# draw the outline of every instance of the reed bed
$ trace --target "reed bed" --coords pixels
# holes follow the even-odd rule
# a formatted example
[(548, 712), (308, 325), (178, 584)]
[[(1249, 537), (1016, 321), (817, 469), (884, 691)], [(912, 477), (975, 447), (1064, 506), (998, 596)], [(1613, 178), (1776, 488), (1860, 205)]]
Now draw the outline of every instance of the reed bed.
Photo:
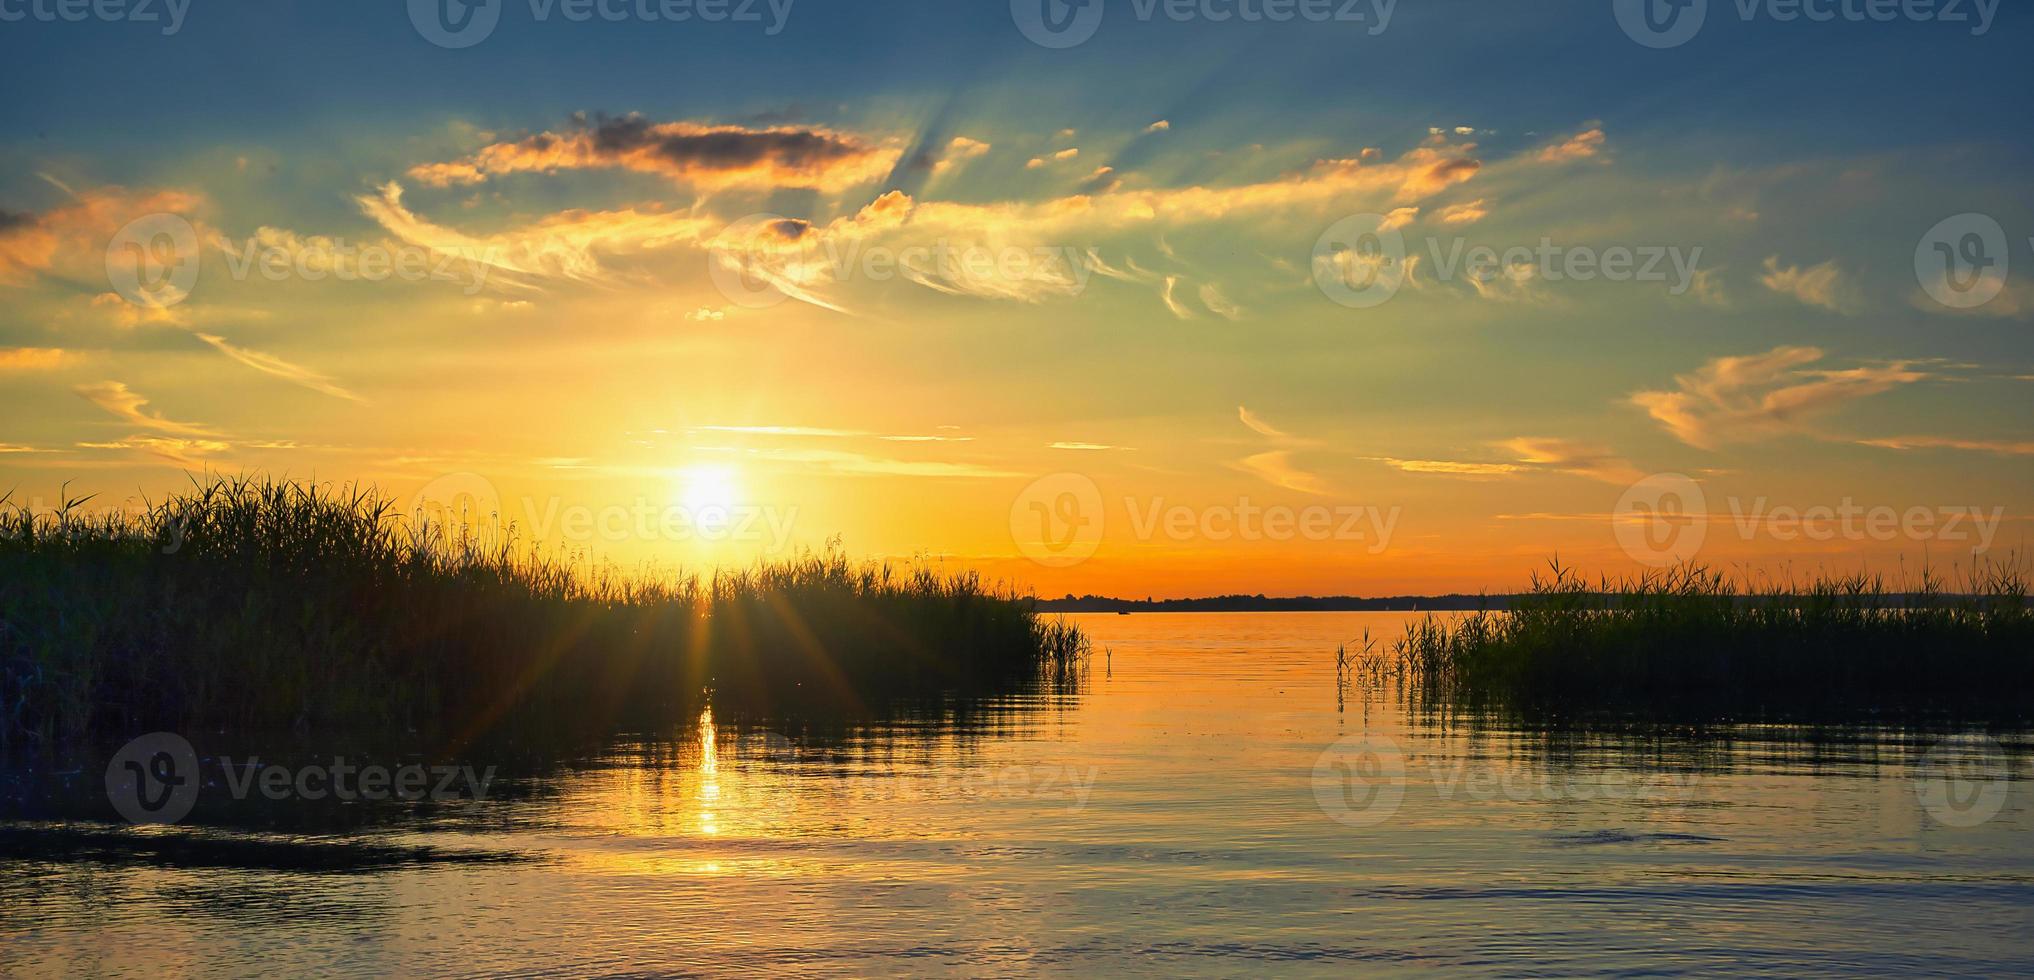
[(1543, 714), (1638, 712), (1658, 717), (1787, 717), (1838, 713), (2027, 715), (2034, 682), (2034, 615), (2029, 615), (2025, 575), (2012, 563), (1978, 566), (1955, 588), (1926, 572), (1912, 589), (1900, 589), (1877, 575), (1829, 577), (1810, 582), (1751, 584), (1703, 566), (1686, 566), (1636, 578), (1590, 583), (1556, 561), (1507, 612), (1418, 621), (1388, 651), (1370, 653), (1358, 667), (1372, 676), (1395, 675), (1424, 703), (1492, 707)]
[(0, 743), (54, 743), (155, 727), (279, 731), (378, 728), (469, 736), (520, 725), (625, 726), (679, 716), (709, 687), (717, 697), (769, 707), (801, 703), (858, 704), (897, 695), (1023, 684), (1077, 674), (1088, 653), (1087, 639), (1070, 623), (1040, 619), (1028, 599), (967, 572), (854, 561), (834, 545), (790, 559), (701, 575), (657, 576), (593, 568), (516, 545), (513, 533), (480, 534), (414, 520), (373, 489), (247, 477), (218, 479), (134, 512), (88, 515), (79, 499), (42, 513), (0, 508)]

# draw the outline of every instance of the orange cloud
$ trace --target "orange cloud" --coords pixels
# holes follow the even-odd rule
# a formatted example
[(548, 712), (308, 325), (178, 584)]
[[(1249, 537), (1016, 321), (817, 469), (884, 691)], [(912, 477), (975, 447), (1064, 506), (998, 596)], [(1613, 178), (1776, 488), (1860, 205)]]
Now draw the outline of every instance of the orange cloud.
[(1536, 156), (1537, 160), (1544, 163), (1562, 163), (1598, 157), (1605, 147), (1606, 133), (1600, 128), (1591, 128), (1559, 142), (1542, 148)]
[(1780, 347), (1762, 354), (1717, 358), (1695, 372), (1675, 377), (1678, 390), (1642, 391), (1631, 396), (1631, 402), (1642, 408), (1679, 440), (1699, 448), (1712, 449), (1726, 442), (1746, 441), (1803, 430), (1805, 420), (1849, 402), (1932, 377), (1901, 363), (1867, 366), (1844, 370), (1806, 370), (1805, 366), (1823, 359), (1824, 351), (1811, 347)]
[(44, 370), (54, 368), (73, 355), (59, 348), (43, 348), (21, 347), (19, 348), (0, 348), (0, 371), (33, 370)]
[(1765, 271), (1760, 278), (1761, 283), (1773, 292), (1792, 297), (1805, 304), (1836, 312), (1844, 312), (1849, 306), (1841, 271), (1833, 260), (1809, 267), (1781, 266), (1778, 256), (1770, 256), (1765, 263)]
[(19, 285), (59, 267), (83, 272), (104, 267), (105, 251), (115, 233), (130, 222), (154, 213), (172, 213), (186, 216), (202, 202), (198, 196), (184, 192), (164, 190), (132, 192), (120, 187), (103, 187), (74, 195), (72, 202), (39, 214), (0, 212), (0, 285)]

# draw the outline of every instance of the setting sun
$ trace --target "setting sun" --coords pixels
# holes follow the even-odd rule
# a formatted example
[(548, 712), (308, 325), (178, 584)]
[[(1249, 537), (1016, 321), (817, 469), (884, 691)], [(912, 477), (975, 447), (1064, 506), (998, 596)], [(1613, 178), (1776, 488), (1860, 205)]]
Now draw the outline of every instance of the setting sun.
[(724, 464), (696, 464), (680, 470), (675, 479), (678, 501), (695, 515), (711, 515), (723, 520), (731, 518), (737, 507), (744, 503), (741, 497), (741, 488), (735, 468)]

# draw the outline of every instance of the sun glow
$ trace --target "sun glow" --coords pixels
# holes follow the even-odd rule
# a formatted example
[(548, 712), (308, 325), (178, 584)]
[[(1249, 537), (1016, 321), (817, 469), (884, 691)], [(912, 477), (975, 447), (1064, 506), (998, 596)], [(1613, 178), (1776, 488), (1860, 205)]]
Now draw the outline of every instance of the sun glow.
[(741, 488), (737, 473), (733, 467), (719, 464), (699, 464), (680, 470), (676, 477), (676, 488), (680, 503), (695, 515), (712, 510), (723, 517), (732, 513), (741, 501)]

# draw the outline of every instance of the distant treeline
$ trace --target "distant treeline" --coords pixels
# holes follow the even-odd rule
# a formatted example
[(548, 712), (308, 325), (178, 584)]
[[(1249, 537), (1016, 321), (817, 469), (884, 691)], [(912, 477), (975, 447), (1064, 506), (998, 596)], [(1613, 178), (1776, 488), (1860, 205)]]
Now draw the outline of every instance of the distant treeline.
[(1090, 595), (1038, 600), (1037, 609), (1042, 612), (1062, 613), (1079, 612), (1154, 612), (1339, 611), (1465, 611), (1508, 609), (1514, 595), (1483, 595), (1405, 596), (1370, 598), (1351, 596), (1314, 596), (1270, 597), (1260, 594), (1171, 599), (1127, 599)]
[[(1089, 595), (1037, 600), (1038, 612), (1061, 613), (1302, 612), (1382, 611), (1445, 612), (1511, 611), (1532, 598), (1530, 592), (1505, 594), (1369, 597), (1347, 596), (1310, 596), (1270, 597), (1263, 595), (1228, 595), (1198, 598), (1160, 599), (1128, 599)], [(1883, 593), (1875, 597), (1882, 608), (1900, 608), (1938, 603), (1945, 597), (1939, 593)], [(1765, 604), (1812, 601), (1813, 589), (1803, 588), (1798, 595), (1748, 594), (1741, 601)], [(1611, 591), (1579, 592), (1574, 599), (1608, 605), (1622, 598), (1622, 593)], [(1963, 596), (1976, 601), (1986, 601), (1984, 596)]]

